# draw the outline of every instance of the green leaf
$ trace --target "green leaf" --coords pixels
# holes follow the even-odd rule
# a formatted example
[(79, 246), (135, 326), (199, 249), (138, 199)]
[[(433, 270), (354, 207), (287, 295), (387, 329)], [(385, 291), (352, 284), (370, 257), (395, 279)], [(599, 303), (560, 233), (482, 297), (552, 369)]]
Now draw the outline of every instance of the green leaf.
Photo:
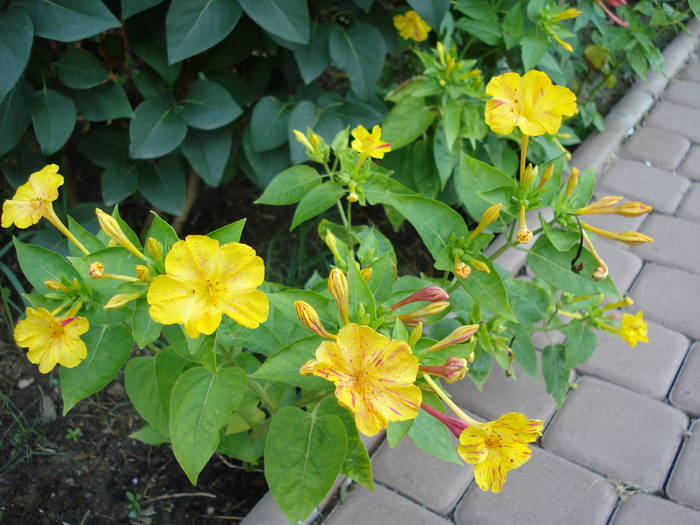
[(272, 34), (294, 43), (301, 44), (308, 44), (310, 36), (310, 24), (307, 0), (269, 0), (262, 2), (255, 0), (239, 0), (241, 6), (249, 17), (265, 30)]
[(126, 130), (117, 125), (111, 125), (107, 126), (94, 126), (88, 131), (80, 135), (78, 139), (78, 149), (89, 161), (98, 166), (105, 167), (116, 165), (123, 165), (127, 162), (128, 156), (128, 135)]
[(291, 157), (292, 162), (300, 164), (308, 160), (305, 151), (305, 147), (297, 141), (292, 130), (298, 130), (304, 133), (308, 128), (315, 129), (321, 117), (321, 113), (315, 103), (309, 100), (301, 100), (290, 113), (288, 124), (288, 140), (290, 145)]
[(493, 266), (490, 260), (481, 258), (481, 262), (485, 264), (491, 269), (490, 274), (474, 270), (469, 278), (459, 278), (459, 281), (463, 288), (481, 305), (509, 320), (515, 320), (516, 318), (508, 301), (508, 297), (504, 283), (500, 275)]
[(392, 448), (396, 447), (408, 434), (415, 420), (408, 420), (404, 421), (394, 421), (390, 422), (386, 430), (386, 436), (388, 444)]
[(45, 88), (34, 93), (31, 103), (31, 116), (36, 137), (44, 155), (49, 155), (55, 153), (65, 144), (72, 134), (75, 124), (77, 113), (75, 105), (72, 99), (64, 94)]
[[(124, 248), (120, 246), (111, 246), (93, 252), (87, 255), (82, 255), (75, 257), (70, 257), (69, 260), (73, 266), (85, 280), (89, 279), (89, 265), (98, 261), (102, 263), (108, 272), (117, 274), (128, 275), (133, 275), (135, 266), (144, 262), (132, 254)], [(119, 289), (123, 282), (115, 279), (90, 280), (90, 287), (106, 295), (111, 295), (119, 292)]]
[(288, 141), (288, 123), (290, 115), (290, 111), (287, 105), (283, 103), (273, 96), (266, 96), (259, 100), (253, 109), (250, 126), (252, 135), (252, 145), (256, 152), (261, 152), (270, 150), (278, 147)]
[(60, 80), (68, 87), (76, 89), (89, 89), (108, 81), (108, 75), (107, 71), (94, 55), (88, 51), (73, 46), (69, 46), (61, 55), (56, 64), (57, 72)]
[(462, 18), (454, 25), (458, 28), (475, 37), (490, 46), (498, 46), (501, 40), (501, 26), (499, 22), (493, 20), (487, 21)]
[(571, 268), (571, 262), (576, 254), (576, 246), (565, 252), (560, 252), (554, 247), (546, 236), (542, 235), (537, 240), (528, 254), (528, 264), (534, 273), (548, 283), (564, 291), (580, 295), (595, 295), (601, 293), (617, 298), (621, 296), (609, 276), (603, 281), (593, 281), (591, 274), (598, 264), (592, 255), (586, 249), (582, 253), (578, 262), (585, 264), (582, 273), (574, 273)]
[(312, 32), (309, 44), (305, 46), (301, 46), (294, 50), (294, 56), (300, 73), (305, 84), (309, 84), (317, 78), (330, 64), (329, 42), (330, 32), (332, 25), (328, 23), (316, 24)]
[(305, 165), (297, 165), (287, 169), (278, 175), (272, 180), (263, 193), (255, 202), (256, 204), (279, 205), (285, 205), (294, 204), (300, 201), (312, 190), (321, 184), (322, 180), (317, 171), (309, 166)]
[(123, 21), (132, 16), (148, 9), (162, 3), (163, 0), (121, 0), (121, 17)]
[(205, 368), (196, 366), (189, 369), (182, 374), (173, 385), (170, 398), (170, 409), (169, 430), (174, 454), (191, 482), (196, 485), (198, 476), (219, 445), (219, 431), (227, 422), (231, 414), (241, 402), (247, 389), (247, 379), (244, 371), (239, 368), (221, 368), (214, 374)]
[(179, 240), (178, 236), (173, 228), (153, 211), (151, 211), (153, 217), (151, 225), (145, 238), (153, 237), (162, 245), (163, 254), (167, 254), (170, 250), (173, 244)]
[(511, 345), (516, 362), (531, 376), (537, 380), (537, 352), (531, 340), (531, 335), (518, 324), (512, 323), (508, 325), (514, 336), (514, 339)]
[(101, 179), (101, 184), (102, 196), (105, 204), (110, 205), (116, 204), (138, 190), (138, 184), (139, 164), (135, 162), (122, 162), (124, 163), (112, 165), (106, 168), (102, 174)]
[(252, 137), (251, 126), (247, 126), (243, 134), (243, 150), (245, 154), (245, 160), (249, 166), (248, 168), (245, 163), (241, 162), (243, 168), (249, 178), (261, 189), (265, 188), (277, 174), (289, 167), (289, 147), (287, 143), (275, 149), (264, 152), (257, 152), (252, 145)]
[(218, 241), (221, 245), (239, 241), (247, 219), (243, 218), (210, 232), (207, 236)]
[(461, 112), (462, 106), (459, 101), (447, 97), (443, 103), (442, 110), (443, 128), (444, 130), (446, 143), (449, 151), (451, 152), (460, 130), (461, 122)]
[(167, 98), (160, 99), (146, 99), (136, 108), (134, 117), (130, 122), (129, 130), (130, 138), (130, 157), (134, 158), (149, 159), (163, 156), (177, 148), (184, 139), (187, 133), (187, 125), (184, 120), (173, 112), (174, 107)]
[(2, 71), (0, 78), (0, 101), (13, 88), (24, 71), (30, 55), (34, 33), (34, 29), (32, 21), (25, 11), (16, 6), (12, 6), (3, 11), (0, 17), (0, 67)]
[(548, 47), (548, 42), (546, 38), (538, 32), (528, 34), (521, 39), (521, 56), (524, 70), (527, 71), (533, 68), (538, 63), (545, 53)]
[(229, 0), (173, 0), (168, 10), (166, 18), (166, 38), (168, 59), (171, 64), (202, 52), (212, 47), (224, 39), (234, 28), (242, 13), (239, 3)]
[(355, 420), (351, 412), (346, 408), (339, 405), (335, 398), (329, 398), (320, 405), (318, 412), (319, 417), (329, 415), (338, 417), (343, 423), (345, 427), (347, 438), (347, 450), (341, 472), (359, 483), (369, 490), (374, 490), (374, 485), (372, 473), (372, 467), (368, 452), (362, 440), (356, 427)]
[(33, 20), (36, 35), (48, 39), (64, 42), (71, 42), (81, 40), (120, 26), (119, 22), (104, 4), (99, 0), (25, 0), (21, 5), (23, 9), (27, 11)]
[(513, 178), (490, 165), (462, 153), (457, 171), (455, 173), (455, 183), (459, 197), (472, 217), (479, 218), (488, 207), (499, 202), (507, 206), (510, 202), (503, 202), (491, 196), (498, 193), (493, 190), (502, 189), (504, 193), (512, 189), (515, 185)]
[(208, 185), (216, 187), (221, 183), (227, 163), (231, 155), (232, 135), (230, 129), (222, 129), (210, 131), (205, 131), (189, 128), (186, 139), (180, 146), (183, 153), (193, 168)]
[(145, 298), (139, 298), (133, 305), (133, 311), (131, 321), (132, 334), (136, 343), (140, 349), (151, 343), (160, 337), (162, 325), (154, 321), (149, 314), (149, 306)]
[(342, 467), (346, 453), (347, 443), (346, 431), (342, 421), (336, 416), (320, 416), (315, 413), (310, 414), (294, 407), (284, 407), (274, 415), (268, 431), (265, 446), (265, 476), (274, 499), (292, 524), (305, 519), (326, 494), (333, 484)]
[(512, 306), (519, 323), (527, 326), (534, 324), (542, 320), (547, 309), (550, 303), (549, 295), (545, 289), (532, 282), (517, 279), (508, 279), (506, 282), (509, 293)]
[(227, 90), (215, 82), (199, 79), (191, 84), (184, 103), (184, 110), (182, 115), (187, 124), (198, 129), (209, 130), (219, 128), (233, 121), (242, 113), (242, 109), (233, 99)]
[[(416, 446), (425, 452), (438, 458), (461, 465), (463, 464), (456, 452), (456, 448), (454, 443), (452, 434), (442, 423), (422, 409), (420, 409), (418, 415), (414, 421), (408, 433), (409, 436)], [(439, 410), (443, 410), (441, 404), (435, 400), (428, 394), (424, 394), (423, 401), (429, 404)]]
[(569, 203), (571, 209), (577, 209), (586, 206), (592, 198), (596, 180), (594, 168), (590, 168), (580, 173), (578, 184), (570, 196)]
[[(106, 244), (95, 235), (94, 235), (88, 231), (71, 217), (68, 215), (68, 229), (90, 252), (99, 250), (105, 248)], [(73, 243), (69, 243), (69, 250), (72, 256), (82, 256), (82, 253)]]
[(322, 390), (332, 389), (332, 383), (314, 376), (304, 376), (299, 373), (301, 366), (309, 360), (315, 358), (315, 351), (320, 341), (318, 337), (312, 336), (294, 342), (271, 355), (250, 377), (254, 378), (282, 382), (311, 389)]
[(364, 22), (360, 22), (347, 31), (342, 30), (340, 26), (334, 25), (329, 38), (330, 54), (332, 59), (336, 66), (347, 73), (350, 78), (352, 91), (362, 98), (369, 98), (374, 92), (383, 68), (386, 49), (384, 38), (376, 28)]
[(433, 142), (433, 155), (435, 164), (441, 184), (441, 190), (444, 189), (452, 174), (459, 160), (459, 153), (456, 149), (451, 152), (448, 150), (443, 127), (438, 127), (435, 132)]
[(382, 127), (382, 139), (390, 143), (393, 151), (411, 143), (423, 134), (432, 123), (436, 115), (434, 111), (426, 105), (423, 98), (413, 97), (407, 97), (391, 109), (384, 120)]
[(14, 238), (13, 241), (20, 266), (25, 277), (38, 292), (47, 292), (48, 288), (43, 283), (48, 280), (55, 280), (60, 282), (62, 277), (66, 278), (70, 281), (74, 278), (81, 280), (79, 275), (73, 266), (63, 257), (57, 253), (42, 247), (24, 243)]
[(437, 34), (439, 30), (441, 22), (445, 14), (448, 12), (450, 4), (450, 0), (408, 0), (408, 4), (420, 15), (422, 19), (426, 21)]
[(688, 4), (690, 8), (693, 12), (696, 18), (700, 20), (700, 0), (689, 0)]
[(125, 91), (121, 84), (109, 83), (90, 89), (83, 90), (75, 94), (75, 98), (78, 114), (86, 120), (93, 122), (102, 122), (122, 118), (132, 118), (134, 113)]
[(348, 282), (349, 288), (352, 292), (349, 298), (349, 308), (351, 317), (357, 318), (361, 306), (372, 321), (376, 318), (376, 305), (372, 294), (368, 286), (356, 265), (352, 263), (348, 265)]
[(20, 80), (8, 94), (4, 98), (0, 104), (0, 155), (3, 155), (13, 149), (21, 137), (31, 121), (31, 117), (30, 110), (34, 91), (32, 86), (27, 82)]
[(647, 75), (648, 71), (648, 66), (647, 61), (639, 47), (634, 47), (626, 52), (627, 63), (631, 66), (634, 71), (640, 78), (645, 79)]
[(542, 373), (545, 380), (547, 391), (555, 401), (558, 409), (562, 405), (568, 389), (570, 370), (567, 366), (565, 360), (565, 349), (564, 345), (559, 344), (546, 346), (542, 352)]
[(502, 26), (503, 38), (507, 49), (510, 49), (519, 44), (523, 35), (524, 25), (524, 19), (521, 2), (518, 2), (517, 4), (509, 9), (503, 20)]
[(332, 207), (345, 192), (344, 186), (334, 182), (327, 182), (315, 187), (305, 195), (299, 203), (295, 211), (290, 229), (290, 231), (300, 224), (322, 213)]
[(183, 212), (186, 195), (186, 189), (185, 174), (180, 161), (173, 154), (163, 158), (156, 163), (148, 163), (139, 176), (139, 190), (152, 205), (165, 212), (175, 215), (179, 215)]
[(155, 446), (169, 442), (169, 437), (159, 432), (150, 425), (146, 424), (140, 429), (130, 434), (129, 437), (135, 439), (151, 446)]
[(256, 464), (263, 455), (264, 451), (264, 436), (258, 436), (255, 442), (251, 439), (251, 434), (247, 432), (241, 432), (233, 434), (221, 436), (220, 442), (217, 451), (239, 460), (252, 464)]
[(64, 404), (63, 412), (64, 416), (81, 400), (100, 390), (106, 386), (114, 379), (126, 360), (130, 351), (132, 340), (130, 332), (126, 326), (119, 324), (109, 326), (103, 325), (91, 326), (89, 331), (81, 337), (87, 346), (87, 357), (77, 366), (73, 368), (60, 367), (61, 390)]
[[(160, 75), (167, 85), (163, 85), (161, 89), (167, 91), (168, 87), (172, 87), (179, 77), (182, 67), (182, 63), (171, 64), (168, 62), (165, 41), (165, 35), (163, 30), (159, 27), (156, 29), (142, 32), (130, 38), (130, 42), (133, 52)], [(148, 93), (144, 97), (149, 98)]]
[(594, 331), (582, 321), (578, 320), (572, 320), (562, 331), (567, 337), (564, 345), (565, 351), (565, 363), (568, 368), (573, 368), (582, 364), (588, 360), (592, 355), (597, 345), (597, 339)]

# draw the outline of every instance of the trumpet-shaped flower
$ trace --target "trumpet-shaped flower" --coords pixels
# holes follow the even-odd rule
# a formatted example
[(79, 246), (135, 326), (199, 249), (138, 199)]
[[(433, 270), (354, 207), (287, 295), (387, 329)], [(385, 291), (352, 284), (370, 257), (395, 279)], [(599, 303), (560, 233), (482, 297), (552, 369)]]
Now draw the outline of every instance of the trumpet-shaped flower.
[(200, 235), (190, 235), (183, 241), (176, 242), (165, 258), (165, 273), (156, 277), (150, 284), (147, 295), (151, 318), (162, 324), (183, 324), (187, 335), (192, 338), (198, 337), (201, 333), (210, 334), (216, 330), (224, 314), (245, 327), (254, 329), (268, 318), (269, 300), (263, 292), (256, 289), (264, 281), (264, 263), (251, 247), (240, 243), (230, 243), (220, 246), (216, 240)]
[(305, 375), (316, 375), (336, 384), (335, 394), (339, 402), (353, 412), (358, 430), (368, 436), (374, 435), (388, 426), (389, 421), (402, 421), (416, 418), (421, 401), (421, 390), (414, 384), (419, 368), (418, 360), (412, 353), (410, 347), (403, 341), (391, 340), (366, 326), (349, 323), (340, 329), (335, 342), (323, 341), (316, 350), (316, 358), (305, 363), (299, 372)]
[(474, 465), (474, 477), (479, 487), (485, 491), (500, 492), (508, 472), (526, 463), (531, 458), (531, 452), (527, 444), (536, 440), (543, 428), (543, 422), (539, 420), (530, 420), (520, 413), (507, 413), (496, 420), (486, 423), (469, 426), (461, 432), (459, 439), (458, 453), (464, 461)]
[(19, 228), (27, 228), (39, 222), (41, 218), (53, 213), (52, 202), (58, 198), (58, 189), (64, 182), (63, 176), (58, 173), (59, 167), (55, 164), (49, 164), (39, 171), (31, 174), (27, 183), (19, 186), (12, 199), (6, 200), (3, 204), (1, 225), (6, 228), (14, 224)]
[(398, 15), (393, 18), (394, 27), (399, 31), (399, 35), (404, 39), (412, 39), (418, 42), (426, 40), (431, 29), (431, 27), (420, 17), (416, 11), (411, 10), (402, 15)]
[(26, 311), (26, 319), (18, 322), (14, 331), (15, 340), (19, 346), (28, 348), (27, 356), (30, 362), (39, 364), (39, 372), (48, 373), (58, 364), (68, 368), (76, 367), (87, 355), (86, 345), (79, 337), (89, 330), (89, 321), (83, 317), (58, 318), (44, 308), (35, 309), (30, 307)]
[(492, 97), (486, 104), (485, 121), (495, 133), (508, 135), (517, 127), (527, 136), (538, 136), (546, 133), (555, 134), (560, 128), (563, 116), (572, 116), (577, 112), (576, 95), (566, 87), (553, 85), (546, 73), (531, 69), (522, 77), (516, 73), (510, 72), (492, 78), (486, 88), (486, 94)]
[(381, 141), (381, 127), (377, 125), (374, 126), (371, 133), (361, 125), (352, 130), (352, 135), (355, 140), (352, 141), (351, 146), (354, 150), (360, 153), (362, 158), (370, 157), (379, 159), (383, 159), (384, 154), (391, 151), (391, 144)]
[(643, 318), (643, 311), (638, 311), (636, 315), (624, 313), (621, 320), (621, 326), (617, 332), (622, 339), (632, 348), (636, 347), (637, 343), (640, 342), (648, 343), (649, 341), (647, 333), (647, 325)]

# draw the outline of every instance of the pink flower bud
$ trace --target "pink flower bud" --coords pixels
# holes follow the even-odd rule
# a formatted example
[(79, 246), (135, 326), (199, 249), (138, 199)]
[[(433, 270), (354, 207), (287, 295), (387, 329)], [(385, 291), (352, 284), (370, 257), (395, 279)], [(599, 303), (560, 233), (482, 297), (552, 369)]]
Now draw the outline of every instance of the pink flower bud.
[(430, 301), (428, 302), (446, 301), (450, 298), (445, 290), (438, 286), (429, 286), (416, 292), (405, 299), (391, 306), (390, 309), (393, 310), (410, 303), (420, 301)]

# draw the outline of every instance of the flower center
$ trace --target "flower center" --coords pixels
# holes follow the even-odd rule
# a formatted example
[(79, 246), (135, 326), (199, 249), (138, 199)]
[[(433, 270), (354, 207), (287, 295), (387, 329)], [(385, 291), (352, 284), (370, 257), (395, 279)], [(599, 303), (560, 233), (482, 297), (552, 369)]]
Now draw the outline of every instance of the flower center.
[(496, 449), (500, 447), (501, 441), (500, 437), (497, 435), (491, 434), (486, 437), (484, 441), (487, 448), (490, 449)]

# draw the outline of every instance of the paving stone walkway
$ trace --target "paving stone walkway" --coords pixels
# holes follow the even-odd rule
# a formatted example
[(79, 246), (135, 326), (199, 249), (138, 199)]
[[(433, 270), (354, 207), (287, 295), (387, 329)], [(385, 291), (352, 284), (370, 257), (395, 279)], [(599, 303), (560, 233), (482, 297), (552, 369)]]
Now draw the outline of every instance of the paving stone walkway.
[[(595, 241), (621, 291), (629, 294), (648, 320), (650, 343), (631, 349), (620, 339), (601, 332), (594, 357), (575, 371), (575, 384), (558, 413), (542, 384), (521, 373), (517, 382), (495, 371), (480, 394), (468, 380), (450, 386), (453, 397), (465, 410), (486, 420), (514, 410), (547, 422), (530, 462), (509, 474), (501, 494), (484, 493), (475, 485), (470, 467), (460, 468), (425, 455), (406, 438), (393, 450), (383, 442), (373, 456), (377, 489), (373, 493), (355, 484), (324, 522), (329, 525), (667, 525), (700, 525), (700, 341), (700, 271), (700, 60), (693, 54), (689, 62), (669, 83), (665, 91), (653, 92), (653, 78), (632, 98), (651, 111), (607, 164), (598, 166), (598, 195), (620, 195), (654, 204), (655, 211), (642, 219), (598, 217), (597, 224), (617, 230), (635, 229), (656, 238), (655, 244), (632, 248)], [(277, 523), (277, 515), (267, 507), (267, 517), (250, 515), (245, 525)], [(586, 151), (574, 156), (574, 166), (579, 159), (599, 159)]]

